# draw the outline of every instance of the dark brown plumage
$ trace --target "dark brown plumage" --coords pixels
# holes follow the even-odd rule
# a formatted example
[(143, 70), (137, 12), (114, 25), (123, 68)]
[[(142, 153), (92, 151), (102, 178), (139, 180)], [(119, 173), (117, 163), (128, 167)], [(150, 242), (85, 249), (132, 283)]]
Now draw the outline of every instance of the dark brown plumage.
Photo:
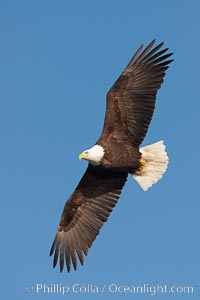
[(52, 255), (55, 249), (54, 262), (54, 268), (57, 263), (58, 257), (60, 253), (60, 271), (63, 271), (64, 259), (66, 259), (66, 264), (68, 272), (70, 272), (71, 260), (76, 271), (77, 265), (76, 252), (82, 265), (84, 261), (84, 255), (88, 255), (88, 250), (92, 244), (104, 222), (106, 221), (110, 213), (116, 204), (121, 192), (122, 187), (125, 183), (128, 174), (122, 173), (117, 173), (110, 171), (100, 171), (90, 164), (89, 165), (79, 184), (69, 199), (64, 208), (57, 234), (51, 249), (51, 253)]
[(103, 131), (100, 140), (106, 140), (108, 137), (117, 135), (117, 139), (119, 142), (119, 133), (122, 140), (129, 139), (130, 143), (139, 146), (142, 142), (146, 134), (149, 125), (151, 121), (155, 105), (156, 94), (162, 83), (168, 66), (173, 60), (165, 60), (173, 54), (171, 53), (163, 54), (167, 52), (168, 48), (158, 51), (163, 45), (165, 43), (161, 43), (151, 50), (151, 49), (155, 42), (154, 39), (141, 53), (143, 46), (140, 47), (131, 60), (128, 65), (114, 84), (109, 91), (107, 95), (107, 102), (106, 113)]
[[(148, 160), (139, 147), (145, 136), (152, 118), (155, 105), (156, 94), (162, 83), (169, 64), (173, 60), (167, 60), (173, 53), (166, 54), (168, 49), (159, 50), (164, 45), (161, 43), (154, 48), (155, 39), (142, 51), (142, 45), (135, 54), (128, 65), (109, 91), (107, 95), (107, 103), (104, 127), (101, 136), (95, 145), (99, 145), (104, 150), (103, 155), (100, 160), (95, 161), (86, 157), (89, 162), (88, 167), (79, 184), (65, 205), (58, 229), (50, 251), (50, 255), (54, 254), (54, 261), (53, 266), (55, 267), (59, 259), (60, 267), (60, 271), (62, 271), (65, 263), (69, 273), (72, 263), (75, 270), (77, 269), (77, 257), (82, 265), (84, 262), (84, 255), (88, 255), (88, 250), (91, 246), (104, 222), (106, 221), (117, 202), (121, 193), (123, 187), (127, 179), (128, 173), (142, 176), (141, 172)], [(160, 174), (157, 180), (161, 178)]]

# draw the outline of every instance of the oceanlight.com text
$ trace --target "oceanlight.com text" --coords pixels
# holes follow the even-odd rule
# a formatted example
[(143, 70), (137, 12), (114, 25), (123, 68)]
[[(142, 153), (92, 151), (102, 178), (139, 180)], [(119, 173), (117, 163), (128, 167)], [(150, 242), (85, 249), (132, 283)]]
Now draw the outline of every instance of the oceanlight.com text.
[(158, 295), (162, 295), (166, 294), (171, 295), (179, 294), (185, 295), (194, 294), (195, 290), (194, 286), (190, 285), (176, 285), (154, 284), (156, 285), (146, 283), (139, 285), (128, 285), (124, 284), (122, 285), (117, 283), (101, 284), (87, 283), (83, 284), (79, 283), (75, 283), (71, 285), (67, 285), (58, 283), (38, 283), (34, 285), (30, 284), (25, 285), (25, 289), (27, 293), (34, 293), (39, 295), (44, 294), (50, 295), (53, 294), (67, 295), (68, 294), (101, 294), (105, 293), (110, 294), (145, 294), (153, 296)]

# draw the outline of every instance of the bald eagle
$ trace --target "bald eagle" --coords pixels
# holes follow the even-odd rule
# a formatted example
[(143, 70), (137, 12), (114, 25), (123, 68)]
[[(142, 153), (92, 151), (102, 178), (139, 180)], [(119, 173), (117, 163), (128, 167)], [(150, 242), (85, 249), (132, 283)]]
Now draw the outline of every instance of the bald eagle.
[(156, 96), (157, 92), (161, 86), (168, 66), (173, 60), (168, 59), (173, 53), (167, 53), (168, 48), (162, 49), (163, 42), (154, 47), (155, 39), (143, 50), (143, 44), (136, 52), (125, 69), (108, 92), (105, 119), (102, 134), (93, 147), (82, 152), (78, 157), (88, 161), (88, 166), (86, 171), (76, 188), (66, 203), (62, 214), (55, 238), (50, 251), (50, 256), (54, 254), (53, 267), (57, 265), (58, 259), (60, 266), (60, 272), (62, 272), (65, 263), (69, 273), (72, 265), (77, 270), (77, 258), (83, 266), (84, 260), (84, 255), (87, 256), (88, 251), (103, 225), (107, 220), (110, 214), (117, 203), (129, 173), (145, 191), (160, 179), (161, 179), (167, 168), (168, 162), (168, 158), (163, 140), (145, 147), (140, 146), (146, 134), (154, 112)]

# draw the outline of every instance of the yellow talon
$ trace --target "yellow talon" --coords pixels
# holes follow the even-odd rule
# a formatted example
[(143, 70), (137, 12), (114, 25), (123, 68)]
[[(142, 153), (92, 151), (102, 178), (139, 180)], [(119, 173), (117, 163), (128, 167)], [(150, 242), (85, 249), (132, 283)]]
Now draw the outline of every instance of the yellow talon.
[(140, 161), (140, 166), (138, 170), (138, 171), (142, 171), (146, 163), (146, 160), (142, 158), (138, 161)]

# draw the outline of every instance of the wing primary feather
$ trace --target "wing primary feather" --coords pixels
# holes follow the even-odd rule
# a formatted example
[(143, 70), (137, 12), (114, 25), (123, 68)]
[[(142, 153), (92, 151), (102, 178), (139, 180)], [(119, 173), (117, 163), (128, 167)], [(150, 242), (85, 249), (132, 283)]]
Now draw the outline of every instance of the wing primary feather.
[(149, 53), (145, 56), (144, 61), (150, 63), (148, 62), (153, 62), (156, 58), (161, 56), (163, 54), (169, 49), (167, 48), (164, 49), (156, 53), (153, 51), (154, 49), (150, 52), (154, 52), (151, 54), (155, 53), (156, 54), (152, 55)]
[(88, 254), (88, 247), (86, 242), (83, 236), (83, 234), (81, 228), (79, 224), (76, 225), (77, 234), (79, 238), (79, 241), (81, 245), (82, 250), (85, 256), (89, 255)]
[(57, 264), (59, 253), (59, 244), (56, 244), (56, 246), (54, 256), (53, 267), (55, 268)]
[(70, 245), (70, 250), (71, 258), (74, 269), (75, 271), (77, 268), (77, 262), (75, 248), (76, 250), (76, 245), (74, 244), (74, 240), (73, 235), (71, 231), (71, 229), (68, 233), (70, 237), (71, 242)]
[(143, 45), (141, 45), (132, 58), (127, 66), (127, 67), (133, 63), (137, 58), (141, 52), (143, 48)]
[[(173, 59), (169, 60), (163, 62), (158, 65), (161, 66), (165, 67), (165, 71), (166, 70), (170, 67), (168, 66), (172, 61), (173, 63)], [(172, 52), (171, 54), (173, 54)]]
[(70, 242), (68, 238), (68, 234), (65, 238), (65, 260), (68, 273), (70, 272), (71, 266), (70, 250), (69, 245)]
[[(150, 43), (142, 52), (138, 57), (135, 62), (140, 62), (145, 56), (147, 54), (154, 44), (156, 40), (155, 39), (151, 42)], [(161, 48), (162, 44), (161, 46), (159, 45), (156, 47), (160, 46)]]
[(165, 60), (166, 59), (172, 55), (172, 53), (170, 53), (159, 57), (151, 62), (154, 64), (159, 65), (158, 63)]
[(53, 256), (52, 255), (54, 252), (56, 246), (57, 234), (56, 237), (55, 237), (50, 250), (49, 256)]
[[(157, 54), (156, 52), (163, 46), (164, 42), (162, 42), (159, 44), (150, 51), (147, 53), (146, 54), (143, 59), (143, 61), (147, 62), (149, 58), (151, 61), (151, 57), (155, 55), (152, 55), (155, 53), (156, 56)], [(158, 53), (162, 51), (164, 51), (163, 54), (166, 50), (167, 52), (167, 49), (164, 49), (158, 52)]]
[(62, 272), (64, 267), (64, 240), (60, 246), (60, 272)]
[(84, 263), (84, 258), (83, 254), (81, 250), (81, 246), (78, 236), (77, 232), (77, 228), (75, 227), (73, 232), (76, 245), (76, 250), (79, 260), (82, 266)]

